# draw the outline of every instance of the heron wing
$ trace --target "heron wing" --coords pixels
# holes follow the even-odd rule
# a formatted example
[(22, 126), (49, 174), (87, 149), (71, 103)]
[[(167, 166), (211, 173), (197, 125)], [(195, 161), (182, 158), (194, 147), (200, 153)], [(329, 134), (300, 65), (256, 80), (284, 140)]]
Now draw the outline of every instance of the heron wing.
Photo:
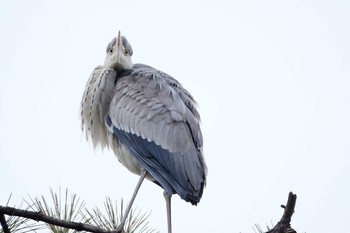
[(174, 79), (168, 75), (153, 68), (141, 64), (135, 65), (133, 69), (121, 72), (118, 74), (115, 94), (110, 107), (109, 116), (107, 123), (111, 128), (110, 129), (132, 152), (140, 161), (156, 180), (169, 192), (165, 186), (171, 185), (173, 191), (177, 192), (183, 198), (191, 202), (191, 196), (195, 196), (200, 198), (205, 182), (205, 176), (206, 170), (202, 154), (202, 136), (199, 124), (199, 115), (195, 107), (195, 103), (191, 95)]

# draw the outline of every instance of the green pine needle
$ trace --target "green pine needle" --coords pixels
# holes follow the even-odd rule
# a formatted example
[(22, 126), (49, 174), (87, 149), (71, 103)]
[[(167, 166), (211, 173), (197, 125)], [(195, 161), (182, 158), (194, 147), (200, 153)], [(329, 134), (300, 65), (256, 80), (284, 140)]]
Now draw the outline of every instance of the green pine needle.
[[(60, 187), (58, 193), (56, 193), (50, 188), (51, 198), (51, 202), (47, 201), (47, 199), (43, 196), (34, 198), (34, 199), (30, 198), (31, 200), (34, 211), (39, 211), (48, 216), (56, 218), (67, 221), (71, 221), (78, 222), (83, 221), (83, 217), (81, 213), (85, 206), (85, 202), (79, 199), (76, 194), (72, 194), (69, 199), (68, 189), (67, 188), (64, 195), (62, 199), (61, 189)], [(78, 231), (69, 229), (53, 225), (54, 224), (45, 224), (53, 233), (74, 233)]]
[[(31, 232), (35, 232), (40, 229), (42, 229), (42, 226), (38, 225), (37, 222), (33, 221), (33, 220), (16, 216), (6, 216), (6, 221), (10, 232), (23, 233)], [(12, 194), (11, 193), (6, 204), (6, 206), (9, 206), (10, 200), (12, 196)], [(0, 233), (2, 233), (4, 232), (0, 223)], [(30, 206), (29, 206), (24, 210), (29, 210), (30, 208)], [(21, 203), (18, 208), (21, 208), (22, 204), (23, 203)]]
[[(124, 211), (124, 203), (121, 199), (119, 210), (117, 202), (114, 207), (111, 198), (107, 198), (104, 204), (106, 215), (97, 207), (92, 211), (86, 210), (88, 214), (88, 217), (85, 222), (94, 225), (98, 227), (110, 230), (115, 230), (119, 225), (123, 217)], [(131, 210), (125, 224), (125, 233), (152, 233), (156, 232), (155, 230), (150, 228), (147, 219), (150, 214), (145, 213), (141, 213), (141, 211)]]
[[(85, 202), (81, 200), (76, 194), (69, 194), (68, 189), (67, 189), (62, 193), (60, 187), (57, 193), (52, 190), (54, 189), (50, 189), (50, 199), (43, 196), (33, 198), (29, 196), (29, 200), (24, 200), (27, 205), (26, 210), (30, 210), (44, 214), (51, 217), (67, 221), (80, 222), (96, 226), (104, 229), (111, 230), (116, 229), (123, 217), (124, 211), (124, 204), (122, 199), (119, 207), (117, 204), (113, 205), (112, 200), (108, 197), (104, 203), (104, 211), (102, 211), (96, 207), (91, 211), (85, 208)], [(9, 228), (10, 232), (15, 233), (35, 232), (41, 229), (48, 229), (53, 233), (76, 233), (76, 230), (65, 228), (51, 224), (38, 222), (29, 219), (13, 216), (8, 216), (6, 220)], [(150, 214), (146, 213), (141, 213), (141, 211), (131, 210), (124, 227), (126, 233), (155, 233), (156, 231), (150, 228), (147, 219)], [(0, 224), (0, 233), (4, 232), (3, 231)]]

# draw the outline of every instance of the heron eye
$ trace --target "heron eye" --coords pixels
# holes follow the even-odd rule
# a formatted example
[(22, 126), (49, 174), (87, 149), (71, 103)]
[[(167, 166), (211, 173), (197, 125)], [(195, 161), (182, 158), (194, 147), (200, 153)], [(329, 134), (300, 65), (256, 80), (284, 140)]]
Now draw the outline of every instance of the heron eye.
[(129, 55), (129, 51), (127, 50), (125, 50), (124, 53), (125, 55)]
[(108, 52), (110, 53), (114, 52), (113, 51), (112, 47), (111, 50), (110, 48)]

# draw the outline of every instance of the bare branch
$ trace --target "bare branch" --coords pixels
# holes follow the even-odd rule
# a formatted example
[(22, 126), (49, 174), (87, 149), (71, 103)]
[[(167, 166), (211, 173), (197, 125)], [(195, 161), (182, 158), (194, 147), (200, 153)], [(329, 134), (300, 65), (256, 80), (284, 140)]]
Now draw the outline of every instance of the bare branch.
[(277, 223), (275, 227), (267, 232), (265, 233), (297, 233), (292, 227), (291, 229), (290, 221), (291, 223), (291, 218), (294, 212), (297, 196), (291, 192), (290, 191), (288, 198), (288, 200), (286, 206), (282, 205), (280, 206), (285, 209), (282, 217), (280, 221)]
[[(0, 206), (0, 216), (4, 217), (4, 214), (12, 216), (17, 216), (31, 219), (37, 221), (41, 221), (58, 226), (59, 226), (72, 229), (79, 231), (86, 231), (96, 233), (117, 233), (119, 232), (113, 231), (111, 231), (107, 230), (87, 224), (69, 221), (67, 221), (55, 218), (45, 215), (40, 212), (36, 212), (32, 211), (18, 209), (11, 207), (6, 207)], [(1, 223), (3, 226), (4, 232), (6, 233), (2, 220)], [(6, 220), (5, 222), (5, 223), (7, 227)], [(8, 230), (7, 233), (8, 233), (10, 232)]]

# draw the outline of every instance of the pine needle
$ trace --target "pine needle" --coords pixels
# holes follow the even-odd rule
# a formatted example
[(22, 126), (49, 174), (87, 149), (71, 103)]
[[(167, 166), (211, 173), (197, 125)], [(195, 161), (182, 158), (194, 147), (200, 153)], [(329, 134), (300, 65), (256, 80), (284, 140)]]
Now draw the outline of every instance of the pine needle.
[[(119, 210), (117, 202), (114, 207), (110, 198), (106, 198), (104, 205), (106, 214), (105, 216), (102, 211), (96, 206), (93, 211), (86, 210), (88, 214), (88, 217), (86, 223), (88, 223), (96, 226), (102, 228), (109, 230), (115, 230), (119, 225), (123, 217), (124, 209), (124, 203), (121, 199)], [(130, 212), (125, 224), (125, 233), (153, 233), (157, 231), (150, 228), (147, 219), (150, 214), (145, 213), (141, 213), (141, 211), (137, 211), (132, 209)]]

